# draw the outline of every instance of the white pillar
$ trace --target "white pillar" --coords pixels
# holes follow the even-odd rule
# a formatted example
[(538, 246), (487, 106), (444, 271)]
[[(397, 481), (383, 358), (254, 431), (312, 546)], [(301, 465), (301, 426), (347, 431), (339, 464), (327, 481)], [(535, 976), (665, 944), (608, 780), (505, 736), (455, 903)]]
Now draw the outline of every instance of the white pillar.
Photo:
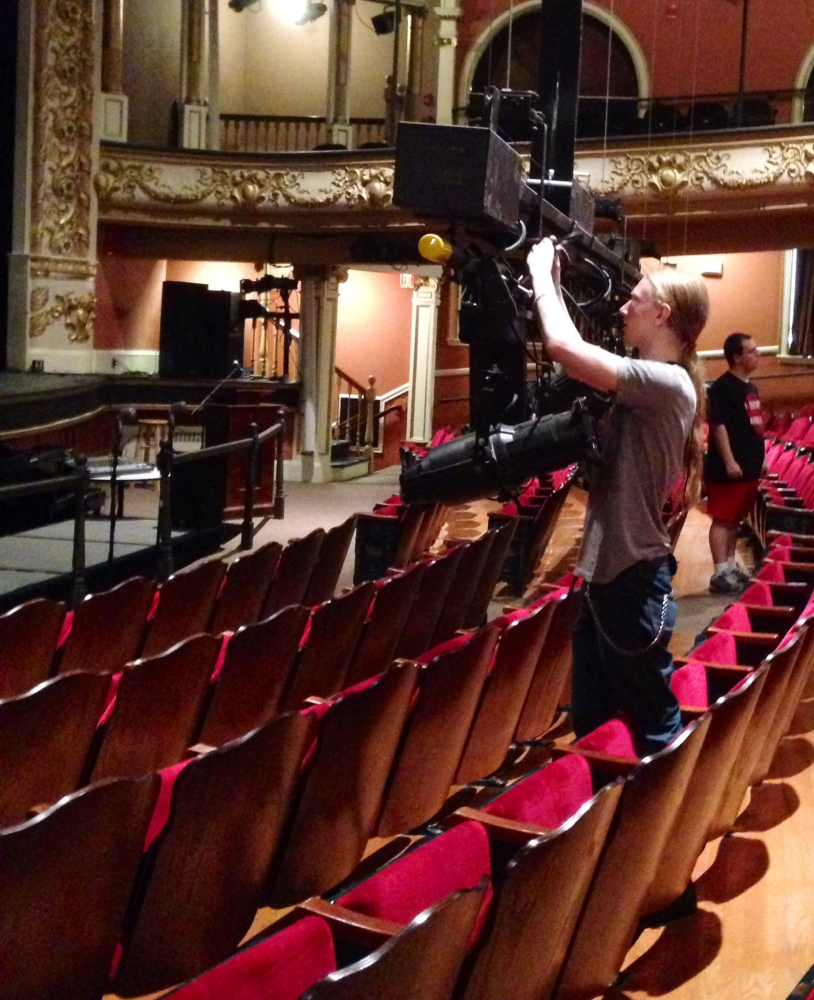
[(455, 72), (457, 33), (457, 21), (461, 15), (461, 10), (454, 0), (443, 0), (435, 9), (438, 19), (437, 44), (439, 48), (438, 55), (438, 76), (436, 90), (436, 121), (441, 124), (453, 124), (453, 109), (455, 105)]
[[(79, 373), (94, 371), (93, 328), (95, 314), (96, 234), (96, 203), (92, 182), (98, 146), (98, 121), (95, 105), (98, 77), (100, 36), (96, 31), (94, 0), (77, 0), (71, 5), (55, 0), (20, 0), (19, 11), (17, 142), (15, 152), (15, 195), (12, 248), (9, 260), (9, 306), (8, 363), (10, 368)], [(73, 74), (71, 87), (63, 86), (63, 73), (69, 65)]]
[(300, 348), (301, 410), (300, 461), (291, 463), (291, 478), (309, 482), (327, 482), (333, 478), (331, 464), (332, 424), (336, 416), (337, 400), (335, 390), (336, 328), (339, 285), (348, 275), (340, 268), (326, 269), (310, 269), (301, 276), (300, 301)]
[(206, 148), (208, 128), (207, 85), (208, 69), (207, 54), (207, 0), (183, 0), (182, 16), (181, 59), (181, 75), (182, 97), (180, 105), (179, 136), (179, 147), (197, 149)]
[(354, 147), (353, 130), (349, 122), (349, 76), (351, 60), (351, 21), (353, 0), (336, 0), (330, 6), (327, 112), (328, 141), (347, 145), (349, 149)]
[(100, 118), (99, 126), (101, 140), (126, 142), (128, 129), (128, 98), (123, 92), (123, 0), (103, 0)]
[(410, 371), (410, 389), (407, 419), (407, 440), (422, 443), (428, 442), (432, 436), (438, 317), (440, 295), (438, 279), (416, 277), (412, 301), (412, 317)]

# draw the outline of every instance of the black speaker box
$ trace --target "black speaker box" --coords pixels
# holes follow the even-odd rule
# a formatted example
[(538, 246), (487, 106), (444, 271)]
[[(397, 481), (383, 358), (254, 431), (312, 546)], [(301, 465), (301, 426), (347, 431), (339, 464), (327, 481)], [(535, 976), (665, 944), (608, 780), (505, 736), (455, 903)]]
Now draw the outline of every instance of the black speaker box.
[(243, 355), (243, 325), (239, 315), (240, 296), (236, 293), (209, 290), (206, 284), (168, 281), (163, 284), (159, 353), (159, 373), (162, 377), (222, 379), (231, 373), (235, 361), (242, 365)]
[(513, 228), (518, 224), (522, 176), (520, 155), (489, 128), (401, 122), (397, 134), (393, 200), (397, 206), (410, 208), (419, 213)]
[(214, 456), (174, 468), (170, 482), (171, 486), (170, 515), (171, 525), (174, 530), (190, 531), (216, 528), (221, 526), (226, 499), (226, 456)]

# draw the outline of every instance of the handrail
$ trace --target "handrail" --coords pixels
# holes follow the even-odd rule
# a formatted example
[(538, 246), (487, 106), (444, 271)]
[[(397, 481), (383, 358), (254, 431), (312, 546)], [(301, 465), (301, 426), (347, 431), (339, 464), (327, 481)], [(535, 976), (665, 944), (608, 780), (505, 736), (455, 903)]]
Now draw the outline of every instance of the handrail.
[(256, 422), (249, 425), (249, 431), (251, 436), (201, 449), (197, 451), (176, 454), (173, 450), (171, 440), (161, 440), (157, 462), (160, 475), (159, 514), (157, 534), (158, 562), (158, 579), (164, 581), (171, 575), (173, 568), (171, 513), (171, 478), (175, 468), (205, 459), (241, 452), (248, 452), (241, 538), (241, 549), (246, 550), (252, 547), (254, 535), (253, 516), (258, 460), (261, 446), (272, 439), (276, 439), (274, 462), (275, 493), (272, 517), (278, 519), (284, 516), (283, 451), (285, 421), (279, 421), (259, 433)]
[(0, 487), (0, 500), (17, 498), (41, 493), (56, 492), (64, 488), (74, 488), (74, 532), (72, 556), (70, 604), (71, 608), (76, 608), (85, 595), (85, 505), (90, 480), (85, 455), (76, 455), (74, 459), (76, 466), (75, 473), (42, 480), (33, 481)]
[(335, 373), (341, 380), (346, 382), (360, 393), (365, 393), (366, 388), (337, 366), (335, 366)]

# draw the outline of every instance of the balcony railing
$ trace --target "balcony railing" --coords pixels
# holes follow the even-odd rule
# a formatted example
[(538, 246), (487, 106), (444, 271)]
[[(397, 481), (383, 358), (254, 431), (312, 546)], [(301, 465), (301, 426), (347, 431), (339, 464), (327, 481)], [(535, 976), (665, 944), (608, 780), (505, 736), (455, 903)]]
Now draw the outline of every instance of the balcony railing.
[[(325, 117), (309, 116), (295, 116), (220, 114), (220, 148), (225, 151), (259, 153), (311, 150), (328, 146), (330, 138), (328, 125)], [(376, 118), (351, 118), (349, 123), (355, 130), (355, 148), (370, 148), (371, 144), (378, 146), (385, 145), (385, 120)]]
[[(653, 136), (664, 137), (697, 132), (724, 131), (785, 125), (800, 121), (814, 121), (814, 89), (672, 96), (649, 99), (630, 97), (584, 96), (579, 98), (577, 131), (577, 139), (593, 140), (604, 138)], [(484, 104), (483, 94), (473, 93), (468, 106), (456, 110), (459, 124), (484, 124), (489, 120)], [(529, 121), (519, 119), (500, 123), (500, 127), (508, 141), (525, 142), (531, 138)]]

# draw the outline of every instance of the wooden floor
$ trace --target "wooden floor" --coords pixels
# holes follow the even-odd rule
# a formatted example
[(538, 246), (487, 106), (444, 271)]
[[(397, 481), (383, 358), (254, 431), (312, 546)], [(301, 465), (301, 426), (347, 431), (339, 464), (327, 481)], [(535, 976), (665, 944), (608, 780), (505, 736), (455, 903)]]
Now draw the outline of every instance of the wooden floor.
[[(610, 1000), (643, 1000), (657, 996), (676, 1000), (784, 1000), (814, 962), (814, 766), (814, 685), (809, 687), (788, 735), (781, 743), (768, 781), (748, 793), (735, 833), (709, 844), (694, 873), (700, 905), (696, 914), (662, 929), (644, 931), (629, 953), (622, 979), (606, 996)], [(707, 537), (709, 519), (697, 509), (689, 516), (676, 550), (679, 567), (674, 583), (678, 607), (678, 625), (671, 644), (675, 654), (686, 654), (698, 634), (732, 599), (707, 593), (711, 569)], [(552, 541), (526, 596), (533, 597), (542, 579), (555, 579), (573, 566), (584, 516), (585, 494), (575, 489), (566, 503)], [(488, 502), (458, 512), (446, 531), (451, 537), (476, 537), (485, 529)], [(288, 533), (284, 521), (272, 529), (288, 537), (327, 521), (337, 523), (337, 511), (321, 511), (317, 490), (307, 505), (307, 520)], [(261, 911), (248, 939), (281, 914), (273, 911)], [(751, 567), (754, 556), (744, 540), (739, 555)], [(336, 499), (330, 491), (323, 491), (329, 504)]]

